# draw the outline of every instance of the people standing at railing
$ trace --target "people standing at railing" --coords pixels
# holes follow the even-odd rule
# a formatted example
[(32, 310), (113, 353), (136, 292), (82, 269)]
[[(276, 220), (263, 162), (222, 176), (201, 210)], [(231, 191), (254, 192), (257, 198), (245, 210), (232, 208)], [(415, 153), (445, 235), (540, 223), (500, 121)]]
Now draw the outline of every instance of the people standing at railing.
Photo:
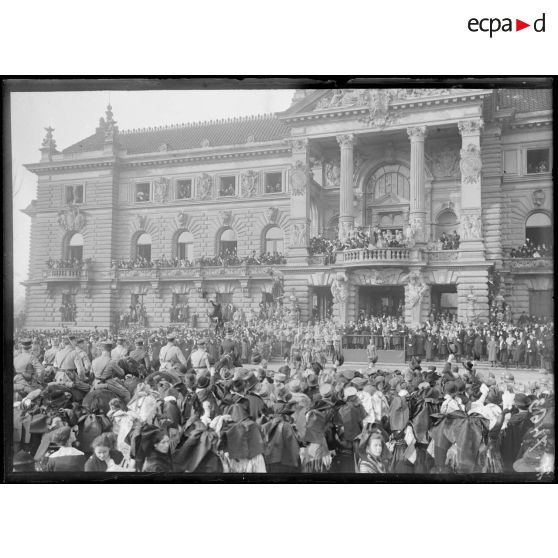
[(550, 257), (552, 256), (552, 245), (548, 245), (545, 243), (536, 244), (528, 238), (527, 238), (525, 243), (521, 246), (517, 248), (512, 248), (509, 253), (511, 258), (534, 258), (534, 259)]

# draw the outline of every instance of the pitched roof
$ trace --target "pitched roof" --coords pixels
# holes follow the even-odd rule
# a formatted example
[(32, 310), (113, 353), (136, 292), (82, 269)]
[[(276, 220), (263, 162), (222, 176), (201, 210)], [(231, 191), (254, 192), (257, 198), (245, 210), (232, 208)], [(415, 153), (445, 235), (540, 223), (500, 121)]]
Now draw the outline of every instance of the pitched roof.
[[(135, 154), (155, 152), (159, 150), (164, 143), (168, 150), (175, 150), (200, 148), (207, 139), (208, 146), (240, 145), (252, 142), (270, 141), (288, 137), (290, 129), (273, 114), (226, 119), (169, 126), (123, 131), (118, 134), (117, 139), (120, 146), (126, 149), (129, 154)], [(62, 153), (77, 153), (102, 149), (104, 138), (104, 131), (100, 126), (94, 134), (64, 149)]]
[(500, 108), (515, 108), (517, 112), (531, 112), (552, 109), (552, 89), (503, 89), (498, 91), (499, 99), (499, 104)]

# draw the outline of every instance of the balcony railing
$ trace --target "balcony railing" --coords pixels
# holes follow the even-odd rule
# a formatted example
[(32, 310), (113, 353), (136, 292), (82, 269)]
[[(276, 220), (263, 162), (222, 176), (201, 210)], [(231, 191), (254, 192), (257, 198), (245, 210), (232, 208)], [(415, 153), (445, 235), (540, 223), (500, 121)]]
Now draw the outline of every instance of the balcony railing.
[(411, 250), (407, 248), (377, 248), (375, 249), (361, 249), (347, 250), (337, 253), (336, 263), (370, 262), (394, 262), (407, 261), (411, 259)]
[(47, 281), (78, 281), (87, 279), (87, 270), (84, 268), (79, 269), (67, 268), (59, 268), (57, 269), (49, 269), (43, 272), (43, 279)]
[(551, 271), (553, 270), (553, 258), (536, 258), (531, 257), (527, 258), (508, 258), (505, 263), (506, 267), (512, 271), (530, 272)]
[(244, 277), (264, 277), (272, 275), (276, 265), (251, 265), (243, 264), (234, 266), (208, 266), (170, 267), (142, 268), (126, 269), (115, 269), (111, 270), (111, 274), (114, 279), (123, 280), (143, 280), (150, 281), (186, 279), (209, 279)]

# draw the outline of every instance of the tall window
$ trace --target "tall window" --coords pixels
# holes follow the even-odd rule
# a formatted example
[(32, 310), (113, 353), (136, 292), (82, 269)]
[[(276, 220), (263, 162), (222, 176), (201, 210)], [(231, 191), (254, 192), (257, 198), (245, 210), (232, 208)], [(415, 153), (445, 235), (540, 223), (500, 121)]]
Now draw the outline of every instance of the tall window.
[(83, 190), (83, 185), (67, 185), (65, 188), (65, 199), (67, 204), (83, 204), (84, 199)]
[(192, 196), (192, 179), (179, 179), (176, 184), (176, 199), (190, 199)]
[(548, 248), (552, 243), (553, 236), (552, 231), (552, 224), (548, 214), (541, 212), (536, 212), (529, 216), (526, 222), (526, 227), (525, 232), (526, 240), (530, 240), (535, 246), (545, 244)]
[(265, 173), (264, 177), (265, 193), (277, 193), (282, 191), (282, 172), (270, 172), (269, 173)]
[(279, 227), (275, 226), (268, 229), (265, 236), (265, 244), (264, 248), (265, 252), (273, 254), (274, 252), (283, 253), (284, 247), (284, 237), (282, 229)]
[(177, 248), (177, 257), (182, 260), (193, 261), (193, 236), (189, 231), (185, 231), (180, 234), (178, 239)]
[(151, 237), (148, 233), (144, 233), (140, 235), (137, 241), (137, 247), (136, 254), (137, 258), (142, 258), (148, 261), (152, 260), (151, 259)]
[(393, 164), (383, 166), (374, 172), (366, 185), (366, 192), (373, 195), (373, 199), (377, 200), (390, 195), (397, 197), (398, 199), (409, 200), (410, 196), (409, 169), (401, 165)]
[(236, 190), (236, 176), (225, 176), (220, 178), (219, 195), (223, 197), (228, 196), (235, 196)]
[(527, 151), (527, 174), (541, 173), (550, 172), (550, 149), (531, 149)]
[(150, 200), (150, 183), (136, 183), (135, 198), (135, 202), (146, 202)]
[(237, 242), (236, 235), (232, 229), (225, 229), (222, 233), (220, 238), (219, 245), (219, 253), (222, 255), (236, 255), (237, 251)]
[(83, 236), (79, 233), (75, 233), (70, 239), (68, 247), (68, 259), (73, 260), (79, 261), (81, 262), (83, 258), (83, 243), (84, 245)]

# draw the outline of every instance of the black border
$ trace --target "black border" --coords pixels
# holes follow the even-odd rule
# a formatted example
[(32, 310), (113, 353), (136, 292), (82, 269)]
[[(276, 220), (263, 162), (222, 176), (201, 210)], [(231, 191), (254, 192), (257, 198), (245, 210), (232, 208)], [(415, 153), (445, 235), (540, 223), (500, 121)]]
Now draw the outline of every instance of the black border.
[[(362, 88), (423, 87), (502, 88), (552, 88), (554, 107), (558, 97), (553, 76), (387, 76), (255, 76), (198, 76), (134, 76), (123, 78), (109, 76), (91, 77), (54, 76), (49, 78), (9, 76), (3, 76), (2, 83), (3, 226), (2, 231), (3, 248), (2, 347), (1, 362), (3, 371), (2, 394), (4, 420), (2, 424), (3, 458), (3, 482), (24, 484), (81, 483), (251, 483), (360, 483), (403, 484), (474, 483), (530, 483), (556, 483), (555, 474), (539, 475), (535, 473), (448, 475), (406, 475), (394, 474), (376, 475), (349, 474), (341, 475), (332, 473), (284, 475), (254, 474), (229, 474), (213, 475), (129, 473), (77, 473), (71, 474), (11, 473), (12, 455), (12, 428), (13, 424), (11, 371), (13, 367), (12, 357), (13, 325), (13, 236), (10, 92), (32, 92), (116, 90), (177, 90), (202, 89), (211, 90), (244, 89)], [(553, 118), (553, 133), (556, 138), (557, 124)], [(556, 142), (553, 141), (554, 162), (556, 160)], [(553, 178), (555, 182), (557, 165), (553, 166)], [(557, 196), (553, 197), (554, 210)]]

